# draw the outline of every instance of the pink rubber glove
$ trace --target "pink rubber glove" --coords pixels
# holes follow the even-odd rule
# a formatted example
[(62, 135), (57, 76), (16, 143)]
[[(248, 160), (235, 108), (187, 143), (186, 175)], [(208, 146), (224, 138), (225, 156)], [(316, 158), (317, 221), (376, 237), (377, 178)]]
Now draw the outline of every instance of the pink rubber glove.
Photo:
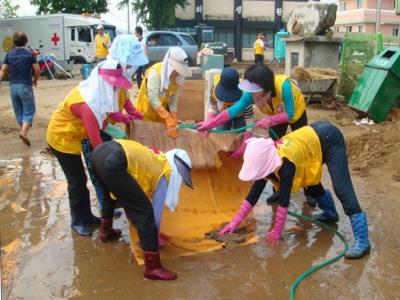
[(232, 220), (223, 229), (219, 231), (218, 235), (223, 235), (226, 233), (231, 233), (235, 231), (238, 226), (244, 219), (249, 213), (252, 210), (253, 206), (246, 200), (244, 200), (239, 208), (239, 209)]
[(206, 120), (209, 120), (213, 118), (217, 115), (214, 111), (210, 111), (207, 113), (207, 117)]
[(124, 106), (125, 111), (131, 116), (133, 117), (133, 119), (139, 120), (143, 120), (144, 117), (143, 114), (136, 110), (136, 108), (135, 108), (130, 100), (131, 99), (126, 99)]
[(130, 123), (134, 118), (133, 116), (126, 114), (121, 113), (123, 112), (112, 112), (114, 113), (109, 113), (109, 116), (117, 122), (121, 122), (127, 125), (131, 124)]
[(282, 112), (275, 115), (265, 117), (262, 119), (257, 121), (255, 127), (259, 127), (264, 129), (266, 130), (276, 125), (286, 123), (288, 122), (288, 115), (286, 112)]
[(223, 111), (214, 117), (205, 121), (197, 123), (196, 126), (198, 127), (197, 130), (199, 131), (203, 131), (212, 129), (230, 120), (230, 118), (227, 110), (225, 110)]
[(242, 158), (244, 153), (247, 146), (246, 140), (252, 137), (252, 132), (248, 131), (246, 131), (245, 133), (244, 131), (243, 139), (241, 144), (238, 148), (230, 157), (233, 159), (238, 159)]
[(273, 227), (268, 234), (266, 238), (266, 243), (272, 246), (278, 245), (280, 241), (281, 237), (284, 227), (288, 211), (287, 207), (278, 206), (275, 216), (274, 225)]
[[(213, 118), (217, 115), (215, 112), (211, 111), (209, 112), (208, 112), (206, 120), (209, 120)], [(207, 130), (203, 130), (205, 131), (199, 131), (197, 132), (207, 137), (209, 133)]]

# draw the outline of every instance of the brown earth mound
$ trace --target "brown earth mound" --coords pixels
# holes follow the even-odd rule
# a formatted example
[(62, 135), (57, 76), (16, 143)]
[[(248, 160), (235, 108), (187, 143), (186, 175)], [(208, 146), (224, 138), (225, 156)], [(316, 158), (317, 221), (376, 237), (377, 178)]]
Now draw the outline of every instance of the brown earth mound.
[(365, 127), (369, 130), (361, 135), (348, 137), (346, 142), (347, 146), (349, 160), (352, 170), (360, 173), (359, 176), (368, 176), (371, 169), (387, 167), (389, 172), (393, 173), (392, 179), (397, 180), (400, 176), (400, 132), (400, 121), (394, 122), (385, 122), (369, 127)]

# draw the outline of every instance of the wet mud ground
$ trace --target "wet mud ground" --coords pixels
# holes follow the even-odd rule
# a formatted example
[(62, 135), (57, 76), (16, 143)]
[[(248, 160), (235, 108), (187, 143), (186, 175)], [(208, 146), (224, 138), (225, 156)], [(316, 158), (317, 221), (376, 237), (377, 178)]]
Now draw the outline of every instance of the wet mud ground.
[[(32, 130), (33, 148), (28, 150), (15, 136), (16, 130), (1, 132), (0, 139), (0, 202), (2, 299), (9, 299), (190, 299), (288, 299), (290, 286), (301, 273), (313, 266), (338, 254), (344, 248), (340, 239), (314, 225), (289, 217), (286, 227), (285, 240), (277, 247), (269, 247), (263, 241), (266, 231), (272, 223), (272, 209), (261, 199), (254, 210), (260, 241), (252, 245), (228, 247), (219, 251), (162, 261), (164, 265), (178, 273), (178, 280), (171, 282), (160, 282), (143, 279), (141, 268), (130, 256), (128, 225), (124, 216), (116, 221), (114, 226), (123, 229), (123, 236), (118, 243), (102, 244), (98, 237), (98, 228), (94, 228), (93, 238), (81, 237), (71, 232), (65, 178), (55, 158), (39, 152), (45, 147), (44, 135), (46, 120), (51, 116), (44, 108), (38, 116), (37, 127)], [(373, 252), (362, 259), (351, 261), (343, 259), (318, 271), (301, 283), (296, 293), (296, 299), (400, 299), (400, 231), (399, 227), (400, 205), (400, 184), (395, 176), (399, 166), (398, 156), (389, 156), (367, 171), (352, 167), (353, 182), (362, 207), (368, 214)], [(36, 91), (39, 98), (52, 90), (55, 99), (45, 104), (52, 110), (73, 85), (63, 82), (59, 88), (44, 84), (43, 90)], [(0, 90), (0, 116), (4, 127), (13, 128), (8, 92)], [(306, 215), (313, 213), (314, 209), (308, 207), (301, 192), (292, 197), (291, 209)], [(350, 223), (339, 203), (335, 200), (340, 216), (339, 229), (352, 242)], [(356, 128), (341, 120), (335, 123), (352, 138), (358, 130), (365, 133), (368, 129)], [(328, 113), (317, 108), (309, 108), (311, 119), (328, 119), (336, 113)], [(354, 161), (364, 153), (365, 142), (358, 151), (353, 149)], [(90, 185), (93, 210), (98, 215), (93, 189)], [(325, 169), (324, 185), (331, 186)], [(394, 148), (386, 151), (398, 151), (398, 144), (395, 139)], [(377, 159), (384, 158), (382, 153)]]

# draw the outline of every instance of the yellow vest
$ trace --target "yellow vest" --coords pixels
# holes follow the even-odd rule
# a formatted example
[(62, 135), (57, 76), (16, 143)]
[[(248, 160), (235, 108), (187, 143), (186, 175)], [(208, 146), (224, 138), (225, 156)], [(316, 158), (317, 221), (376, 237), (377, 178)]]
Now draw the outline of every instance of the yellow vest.
[[(293, 178), (292, 192), (297, 192), (300, 188), (315, 185), (320, 183), (322, 174), (322, 152), (319, 138), (313, 128), (309, 126), (305, 126), (284, 136), (281, 140), (281, 143), (277, 142), (277, 150), (281, 158), (285, 157), (290, 161), (295, 164), (296, 168), (294, 179)], [(280, 186), (279, 182), (273, 181), (275, 188), (279, 190)], [(279, 180), (278, 169), (274, 174)]]
[(133, 140), (115, 139), (114, 141), (119, 143), (122, 147), (127, 157), (127, 172), (135, 179), (150, 200), (161, 178), (164, 175), (169, 182), (172, 170), (164, 153), (161, 152), (157, 153), (151, 149)]
[[(118, 111), (121, 112), (123, 111), (125, 104), (126, 101), (129, 97), (128, 90), (126, 89), (119, 89), (118, 94)], [(116, 122), (115, 120), (110, 117), (107, 117), (107, 122), (113, 124), (113, 126)]]
[(95, 37), (95, 41), (96, 49), (95, 56), (101, 58), (106, 58), (109, 52), (108, 48), (104, 47), (103, 43), (106, 45), (108, 45), (110, 40), (109, 35), (106, 33), (105, 32), (103, 37), (101, 37), (98, 33)]
[[(266, 103), (261, 107), (258, 108), (265, 114), (270, 115), (274, 115), (285, 111), (283, 100), (283, 95), (282, 90), (284, 82), (287, 78), (286, 76), (282, 75), (276, 75), (274, 78), (274, 84), (276, 95), (276, 97), (272, 97), (272, 109), (269, 103)], [(294, 84), (288, 79), (291, 86), (294, 104), (294, 113), (292, 118), (287, 122), (291, 124), (296, 122), (301, 116), (305, 110), (305, 103), (304, 98), (299, 87)]]
[[(147, 120), (159, 122), (164, 122), (164, 120), (160, 118), (152, 106), (149, 100), (147, 90), (147, 81), (148, 75), (151, 70), (155, 70), (161, 78), (161, 74), (162, 62), (155, 64), (145, 72), (145, 80), (143, 80), (139, 91), (139, 94), (136, 99), (134, 105), (138, 111), (144, 114), (144, 120)], [(162, 93), (159, 97), (159, 99), (164, 108), (168, 110), (168, 105), (170, 100), (179, 89), (180, 85), (175, 81), (171, 82), (167, 90)]]
[(260, 55), (264, 55), (264, 47), (262, 45), (263, 41), (261, 39), (257, 39), (255, 42), (254, 47), (254, 53)]
[(81, 141), (85, 138), (87, 138), (87, 134), (81, 119), (73, 115), (69, 108), (74, 104), (85, 102), (80, 93), (78, 87), (75, 87), (67, 96), (64, 101), (60, 103), (50, 120), (47, 130), (47, 141), (49, 145), (60, 152), (72, 154), (81, 154)]

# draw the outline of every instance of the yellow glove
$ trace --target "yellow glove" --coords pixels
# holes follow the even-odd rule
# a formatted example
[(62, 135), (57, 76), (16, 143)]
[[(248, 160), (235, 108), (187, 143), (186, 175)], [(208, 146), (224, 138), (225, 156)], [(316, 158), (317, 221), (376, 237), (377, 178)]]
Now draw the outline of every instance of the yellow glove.
[(172, 138), (176, 138), (178, 134), (177, 133), (177, 123), (176, 114), (177, 113), (173, 112), (171, 114), (161, 105), (156, 108), (156, 110), (157, 114), (163, 119), (167, 128), (168, 137), (169, 136)]

